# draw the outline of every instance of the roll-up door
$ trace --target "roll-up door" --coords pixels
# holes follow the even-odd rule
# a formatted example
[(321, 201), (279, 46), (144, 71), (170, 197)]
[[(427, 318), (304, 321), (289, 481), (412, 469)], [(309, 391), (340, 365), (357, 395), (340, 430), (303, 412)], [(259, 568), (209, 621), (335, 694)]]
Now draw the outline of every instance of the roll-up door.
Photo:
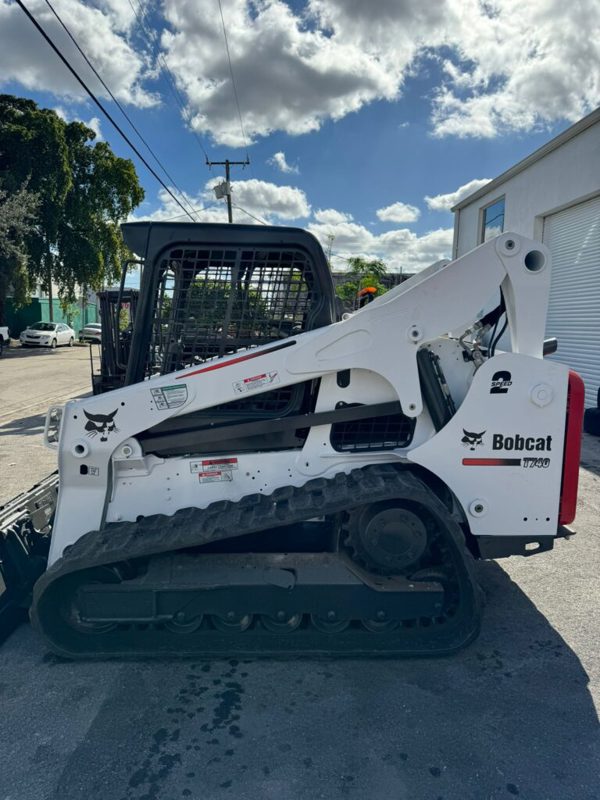
[(553, 359), (567, 364), (582, 376), (586, 389), (586, 406), (596, 406), (598, 388), (600, 384), (600, 196), (544, 218), (543, 240), (552, 253), (552, 277), (546, 335), (558, 337), (558, 350)]

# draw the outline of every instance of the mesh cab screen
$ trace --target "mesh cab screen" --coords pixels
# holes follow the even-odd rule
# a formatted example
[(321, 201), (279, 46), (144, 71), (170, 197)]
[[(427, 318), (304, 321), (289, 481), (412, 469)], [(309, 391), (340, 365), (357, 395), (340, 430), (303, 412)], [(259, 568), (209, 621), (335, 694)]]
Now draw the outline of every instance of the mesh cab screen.
[(218, 356), (222, 356), (240, 349), (265, 344), (304, 331), (313, 301), (311, 263), (303, 252), (294, 250), (233, 248), (187, 249), (179, 247), (172, 250), (162, 262), (150, 350), (150, 372), (167, 373)]
[(379, 450), (388, 450), (408, 446), (412, 440), (416, 421), (402, 414), (394, 414), (349, 422), (335, 423), (331, 426), (330, 443), (335, 450), (341, 452), (363, 452)]

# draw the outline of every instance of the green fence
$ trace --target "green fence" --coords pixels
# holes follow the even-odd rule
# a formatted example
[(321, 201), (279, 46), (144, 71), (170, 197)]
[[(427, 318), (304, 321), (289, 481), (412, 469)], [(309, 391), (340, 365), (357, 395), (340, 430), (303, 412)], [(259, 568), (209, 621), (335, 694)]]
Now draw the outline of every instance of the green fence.
[[(5, 309), (5, 318), (12, 338), (18, 338), (20, 332), (33, 323), (40, 321), (50, 321), (49, 299), (34, 298), (28, 305), (15, 309), (11, 298), (7, 298)], [(98, 313), (96, 304), (88, 303), (84, 305), (79, 303), (68, 306), (65, 313), (58, 299), (53, 299), (53, 321), (65, 323), (71, 326), (77, 334), (85, 324), (98, 321)]]

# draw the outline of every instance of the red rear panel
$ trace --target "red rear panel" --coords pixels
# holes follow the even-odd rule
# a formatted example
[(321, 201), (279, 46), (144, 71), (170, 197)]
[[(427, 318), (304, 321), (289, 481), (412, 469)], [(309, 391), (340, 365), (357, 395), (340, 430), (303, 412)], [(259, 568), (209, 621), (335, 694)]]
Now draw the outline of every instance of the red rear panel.
[(569, 524), (575, 519), (576, 510), (581, 444), (584, 407), (585, 388), (582, 378), (575, 371), (570, 371), (569, 376), (566, 429), (561, 494), (559, 512), (559, 524)]

